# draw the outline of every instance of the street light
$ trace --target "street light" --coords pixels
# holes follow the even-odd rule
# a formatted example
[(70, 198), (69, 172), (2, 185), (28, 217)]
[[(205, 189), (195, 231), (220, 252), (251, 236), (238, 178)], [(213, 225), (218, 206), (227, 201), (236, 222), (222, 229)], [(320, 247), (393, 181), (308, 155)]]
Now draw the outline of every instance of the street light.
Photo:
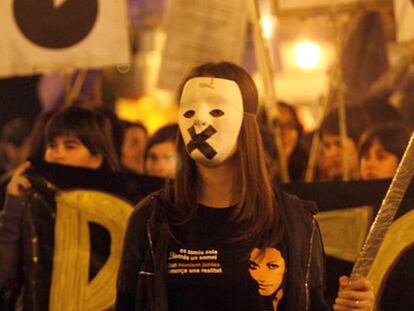
[(311, 70), (316, 68), (320, 64), (321, 56), (321, 50), (320, 46), (316, 42), (308, 41), (301, 41), (296, 44), (294, 48), (295, 61), (298, 67), (304, 70)]

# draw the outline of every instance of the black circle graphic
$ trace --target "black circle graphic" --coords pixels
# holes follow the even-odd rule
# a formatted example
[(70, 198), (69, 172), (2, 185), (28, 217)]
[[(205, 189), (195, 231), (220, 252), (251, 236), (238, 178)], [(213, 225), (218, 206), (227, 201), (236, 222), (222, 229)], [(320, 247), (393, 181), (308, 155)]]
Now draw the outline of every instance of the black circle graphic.
[(35, 44), (46, 48), (55, 49), (59, 49), (69, 47), (78, 43), (86, 37), (91, 31), (97, 19), (98, 11), (98, 0), (67, 0), (58, 7), (54, 7), (53, 0), (15, 0), (13, 8), (16, 22), (23, 35), (29, 40)]

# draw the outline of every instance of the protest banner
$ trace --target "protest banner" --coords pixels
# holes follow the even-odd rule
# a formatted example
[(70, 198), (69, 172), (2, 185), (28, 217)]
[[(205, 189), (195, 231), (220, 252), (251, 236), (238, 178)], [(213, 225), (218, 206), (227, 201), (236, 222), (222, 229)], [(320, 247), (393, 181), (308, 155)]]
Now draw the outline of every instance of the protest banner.
[[(158, 178), (140, 175), (105, 172), (33, 161), (30, 174), (40, 176), (51, 182), (45, 186), (33, 179), (32, 182), (37, 192), (32, 201), (31, 218), (36, 220), (35, 225), (26, 222), (25, 231), (29, 231), (29, 236), (36, 235), (37, 246), (33, 247), (31, 239), (25, 247), (31, 252), (36, 249), (38, 256), (38, 262), (25, 261), (28, 281), (35, 279), (37, 282), (26, 284), (29, 298), (34, 296), (38, 306), (50, 305), (65, 297), (76, 304), (76, 310), (94, 309), (98, 310), (113, 303), (115, 286), (115, 276), (116, 266), (119, 262), (120, 244), (128, 215), (132, 210), (132, 206), (149, 193), (162, 188), (164, 180)], [(315, 201), (319, 208), (318, 220), (320, 224), (327, 255), (327, 288), (335, 298), (336, 294), (337, 277), (344, 272), (348, 273), (372, 217), (376, 212), (390, 184), (390, 180), (369, 181), (298, 183), (281, 184), (282, 189), (303, 199)], [(414, 271), (411, 264), (414, 253), (412, 225), (414, 201), (414, 187), (412, 183), (408, 189), (389, 232), (384, 241), (369, 276), (370, 280), (374, 281), (378, 304), (382, 306), (393, 305), (396, 310), (410, 310), (414, 305), (413, 293)], [(402, 290), (393, 290), (401, 287), (395, 284), (407, 284)], [(70, 275), (62, 284), (61, 275)], [(72, 246), (78, 251), (69, 251)]]
[(97, 68), (122, 63), (129, 62), (128, 19), (126, 5), (126, 1), (86, 0), (57, 0), (41, 1), (31, 0), (23, 1), (5, 0), (0, 2), (0, 27), (2, 31), (0, 37), (0, 49), (2, 53), (0, 60), (0, 77), (7, 77), (29, 75), (55, 70), (67, 71), (75, 69), (88, 68)]
[(176, 0), (169, 1), (166, 9), (164, 27), (166, 34), (166, 39), (162, 55), (161, 64), (158, 76), (158, 87), (175, 92), (179, 83), (190, 68), (197, 64), (208, 61), (229, 61), (240, 64), (242, 54), (245, 44), (245, 35), (247, 23), (247, 1), (241, 0), (222, 1), (218, 0), (205, 1), (201, 0)]

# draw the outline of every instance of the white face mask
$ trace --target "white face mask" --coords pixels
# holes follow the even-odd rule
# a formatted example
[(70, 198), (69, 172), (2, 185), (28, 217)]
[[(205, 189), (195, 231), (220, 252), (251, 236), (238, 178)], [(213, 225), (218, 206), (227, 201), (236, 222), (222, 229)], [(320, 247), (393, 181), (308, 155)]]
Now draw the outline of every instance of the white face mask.
[(187, 151), (192, 158), (199, 163), (208, 166), (213, 166), (221, 163), (230, 157), (235, 149), (243, 118), (243, 100), (239, 87), (234, 81), (225, 79), (208, 77), (197, 77), (187, 81), (183, 89), (180, 101), (179, 116), (179, 126)]

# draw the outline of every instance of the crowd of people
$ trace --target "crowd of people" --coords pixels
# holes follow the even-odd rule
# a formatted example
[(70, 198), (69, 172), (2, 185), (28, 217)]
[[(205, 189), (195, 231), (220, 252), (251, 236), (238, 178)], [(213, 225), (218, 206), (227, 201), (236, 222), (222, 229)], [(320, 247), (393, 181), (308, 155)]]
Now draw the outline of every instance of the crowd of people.
[[(346, 133), (343, 143), (340, 128), (339, 108), (331, 109), (323, 119), (319, 127), (310, 133), (304, 133), (303, 127), (295, 107), (284, 102), (279, 102), (279, 117), (275, 123), (280, 132), (282, 144), (287, 162), (290, 181), (305, 181), (305, 175), (308, 168), (311, 140), (314, 135), (318, 135), (320, 142), (318, 147), (313, 181), (363, 180), (392, 178), (395, 172), (409, 141), (411, 128), (397, 109), (389, 103), (381, 100), (377, 101), (379, 107), (370, 107), (376, 103), (374, 100), (368, 100), (369, 105), (364, 105), (352, 107), (346, 107), (345, 112), (346, 119), (345, 123)], [(277, 152), (274, 148), (274, 137), (270, 137), (267, 146), (270, 162), (274, 163), (277, 158)], [(344, 153), (347, 158), (347, 179), (345, 175), (343, 161)], [(371, 173), (366, 174), (369, 166)], [(270, 131), (264, 130), (265, 135)]]
[[(85, 107), (78, 103), (62, 109), (41, 114), (34, 123), (19, 118), (3, 126), (0, 139), (1, 181), (4, 186), (0, 219), (0, 291), (6, 291), (27, 273), (22, 263), (22, 219), (26, 203), (23, 195), (32, 186), (24, 174), (30, 166), (30, 159), (40, 158), (46, 162), (98, 170), (119, 171), (167, 178), (165, 189), (140, 202), (129, 221), (119, 275), (116, 310), (314, 310), (328, 310), (324, 295), (323, 247), (313, 215), (316, 211), (313, 205), (281, 192), (273, 181), (281, 178), (276, 163), (278, 155), (274, 142), (274, 130), (279, 132), (291, 181), (304, 181), (312, 134), (319, 135), (321, 141), (316, 166), (315, 179), (325, 181), (342, 179), (344, 175), (342, 157), (346, 152), (350, 179), (388, 179), (394, 175), (409, 139), (409, 128), (395, 107), (383, 102), (373, 109), (372, 100), (359, 106), (346, 108), (347, 135), (343, 147), (339, 129), (338, 109), (333, 109), (325, 116), (316, 133), (306, 133), (295, 106), (279, 101), (275, 120), (258, 116), (258, 97), (255, 85), (249, 74), (236, 65), (226, 62), (205, 64), (195, 68), (183, 81), (178, 91), (179, 116), (176, 124), (167, 124), (150, 135), (143, 123), (118, 120), (114, 114), (104, 110)], [(372, 287), (367, 279), (351, 280), (343, 276), (333, 310), (368, 310), (373, 302)], [(193, 261), (184, 258), (191, 253), (197, 255)], [(185, 273), (178, 267), (193, 267)], [(209, 261), (203, 261), (201, 254), (208, 255)], [(156, 240), (146, 241), (152, 235)]]
[[(279, 131), (281, 138), (282, 146), (286, 159), (290, 181), (304, 181), (308, 162), (312, 136), (319, 135), (321, 141), (318, 150), (314, 181), (342, 180), (344, 176), (342, 160), (342, 144), (338, 108), (331, 109), (323, 119), (319, 127), (311, 132), (305, 132), (298, 107), (279, 100), (277, 117), (273, 120), (268, 120), (265, 112), (259, 112), (260, 128), (265, 147), (265, 151), (269, 167), (276, 177), (280, 177), (277, 166), (278, 152), (275, 145), (274, 132)], [(346, 127), (347, 133), (344, 146), (348, 159), (350, 180), (382, 178), (391, 178), (395, 172), (395, 168), (389, 168), (389, 173), (369, 174), (363, 173), (375, 158), (366, 156), (373, 144), (382, 150), (377, 153), (396, 156), (394, 166), (398, 165), (409, 139), (410, 127), (396, 107), (383, 100), (371, 99), (359, 106), (346, 108)], [(97, 110), (107, 116), (111, 123), (113, 144), (120, 164), (120, 171), (162, 177), (174, 177), (177, 160), (175, 150), (175, 144), (178, 128), (178, 124), (166, 124), (150, 136), (144, 124), (139, 121), (132, 122), (118, 119), (114, 113), (104, 109)], [(39, 115), (36, 120), (27, 120), (20, 117), (12, 120), (3, 126), (0, 137), (0, 173), (3, 183), (7, 179), (8, 173), (29, 158), (40, 158), (45, 147), (42, 136), (47, 121), (57, 111), (49, 111)], [(383, 161), (383, 157), (377, 154), (376, 161)], [(74, 106), (82, 106), (81, 102)]]

